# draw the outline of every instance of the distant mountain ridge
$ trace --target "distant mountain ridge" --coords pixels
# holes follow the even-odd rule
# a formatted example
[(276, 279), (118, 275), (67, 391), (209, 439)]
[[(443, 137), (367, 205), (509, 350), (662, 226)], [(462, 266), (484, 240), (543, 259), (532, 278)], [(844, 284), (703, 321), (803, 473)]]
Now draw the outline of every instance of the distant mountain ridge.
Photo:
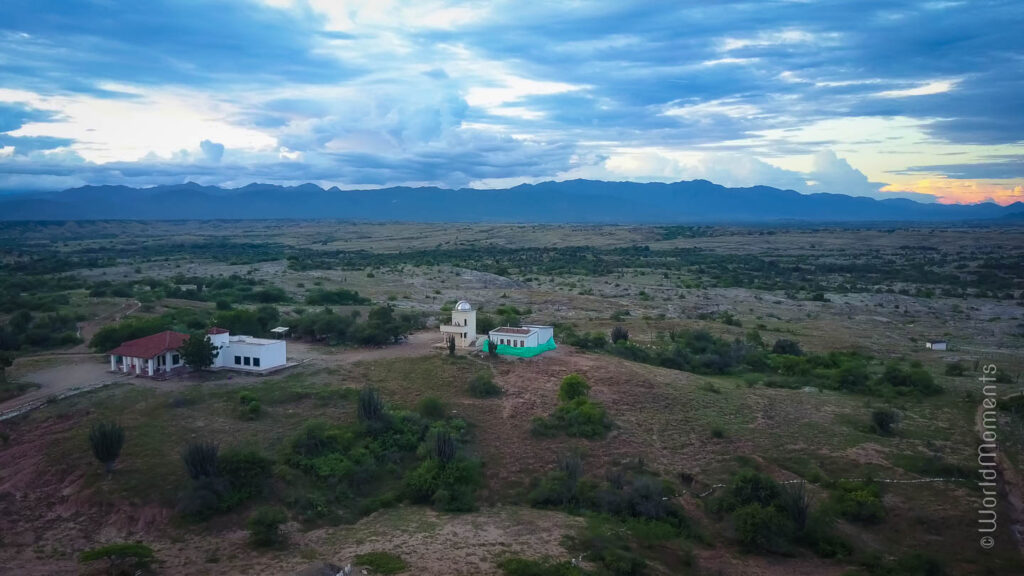
[(367, 190), (324, 189), (313, 184), (286, 186), (254, 183), (235, 189), (191, 183), (140, 188), (121, 186), (87, 186), (56, 192), (0, 195), (0, 220), (43, 220), (326, 219), (366, 221), (574, 223), (746, 223), (791, 221), (826, 222), (907, 221), (947, 221), (999, 219), (1007, 224), (1024, 220), (1024, 203), (1018, 202), (1004, 207), (990, 202), (971, 205), (926, 204), (904, 199), (879, 200), (836, 194), (806, 194), (764, 186), (729, 188), (703, 180), (668, 183), (643, 183), (574, 180), (558, 182), (551, 181), (492, 190), (395, 187)]

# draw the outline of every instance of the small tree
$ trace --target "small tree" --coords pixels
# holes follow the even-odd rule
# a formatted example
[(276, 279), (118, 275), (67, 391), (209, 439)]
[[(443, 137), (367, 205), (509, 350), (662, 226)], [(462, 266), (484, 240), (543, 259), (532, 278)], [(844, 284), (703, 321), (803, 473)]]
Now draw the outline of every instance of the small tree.
[(191, 442), (182, 453), (182, 458), (189, 476), (192, 480), (197, 481), (206, 478), (214, 478), (218, 476), (218, 455), (219, 449), (216, 443), (208, 441), (201, 441), (197, 442)]
[(449, 356), (454, 356), (456, 349), (456, 341), (453, 335), (449, 335), (446, 340), (447, 340), (447, 347)]
[(564, 402), (568, 402), (578, 398), (584, 398), (589, 394), (590, 387), (581, 375), (574, 373), (565, 377), (560, 385), (559, 394), (559, 399)]
[(218, 349), (211, 341), (207, 335), (200, 333), (196, 333), (189, 337), (178, 350), (184, 363), (194, 369), (199, 370), (204, 370), (212, 366), (214, 361), (218, 354)]
[(97, 460), (103, 464), (108, 475), (113, 472), (115, 462), (118, 458), (124, 443), (124, 428), (115, 422), (100, 422), (93, 425), (90, 431), (89, 439), (93, 454)]
[(488, 353), (491, 358), (497, 358), (498, 354), (497, 349), (497, 343), (488, 340), (487, 344), (488, 346)]
[(629, 333), (627, 329), (622, 326), (616, 326), (612, 328), (610, 337), (613, 344), (622, 341), (629, 341)]

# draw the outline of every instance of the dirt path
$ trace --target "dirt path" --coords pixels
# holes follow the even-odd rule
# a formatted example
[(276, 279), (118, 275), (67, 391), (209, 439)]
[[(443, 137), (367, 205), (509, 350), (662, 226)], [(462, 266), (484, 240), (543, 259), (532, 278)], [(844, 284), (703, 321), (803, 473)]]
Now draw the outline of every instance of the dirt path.
[[(0, 413), (70, 391), (76, 388), (88, 387), (118, 378), (117, 375), (109, 373), (109, 366), (107, 362), (98, 360), (99, 356), (91, 355), (69, 355), (61, 357), (61, 361), (55, 366), (47, 367), (27, 373), (18, 380), (39, 384), (39, 388), (29, 391), (24, 394), (0, 403)], [(18, 360), (24, 361), (30, 358)]]
[[(997, 470), (1002, 481), (1002, 485), (1005, 495), (1008, 510), (1010, 514), (1011, 530), (1016, 537), (1015, 544), (1022, 556), (1024, 556), (1024, 539), (1021, 532), (1024, 531), (1024, 484), (1018, 471), (1000, 454), (997, 458)], [(975, 419), (975, 429), (980, 441), (985, 428), (983, 422), (983, 414), (985, 410), (984, 405), (979, 405)]]
[(89, 352), (88, 343), (95, 334), (97, 332), (106, 325), (119, 321), (125, 317), (136, 311), (141, 307), (141, 303), (137, 300), (129, 300), (119, 308), (113, 311), (99, 316), (94, 319), (85, 321), (78, 324), (78, 336), (82, 339), (82, 343), (68, 351), (78, 353), (85, 353)]

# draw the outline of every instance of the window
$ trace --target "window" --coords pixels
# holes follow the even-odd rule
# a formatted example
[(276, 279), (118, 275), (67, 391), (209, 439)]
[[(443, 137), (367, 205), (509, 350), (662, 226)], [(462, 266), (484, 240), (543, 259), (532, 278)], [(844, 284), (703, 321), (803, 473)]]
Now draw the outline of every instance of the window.
[(241, 365), (242, 363), (241, 356), (236, 355), (235, 357), (234, 355), (234, 364), (237, 365)]
[(180, 364), (180, 355), (175, 353), (172, 357), (172, 365), (176, 365)]
[(244, 365), (246, 366), (250, 366), (251, 364), (251, 358), (249, 357), (244, 357)]
[(253, 357), (252, 361), (252, 365), (255, 367), (260, 367), (260, 358), (258, 357)]

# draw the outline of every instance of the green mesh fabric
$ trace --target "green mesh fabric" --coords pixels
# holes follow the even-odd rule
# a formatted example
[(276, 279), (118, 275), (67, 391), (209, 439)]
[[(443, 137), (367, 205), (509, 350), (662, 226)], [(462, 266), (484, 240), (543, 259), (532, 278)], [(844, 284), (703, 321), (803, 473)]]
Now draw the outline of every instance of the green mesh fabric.
[[(556, 348), (553, 338), (550, 338), (547, 342), (535, 347), (513, 347), (505, 345), (496, 345), (497, 353), (501, 355), (505, 355), (521, 357), (532, 357)], [(489, 348), (491, 344), (487, 338), (482, 342), (482, 350), (489, 353)]]

